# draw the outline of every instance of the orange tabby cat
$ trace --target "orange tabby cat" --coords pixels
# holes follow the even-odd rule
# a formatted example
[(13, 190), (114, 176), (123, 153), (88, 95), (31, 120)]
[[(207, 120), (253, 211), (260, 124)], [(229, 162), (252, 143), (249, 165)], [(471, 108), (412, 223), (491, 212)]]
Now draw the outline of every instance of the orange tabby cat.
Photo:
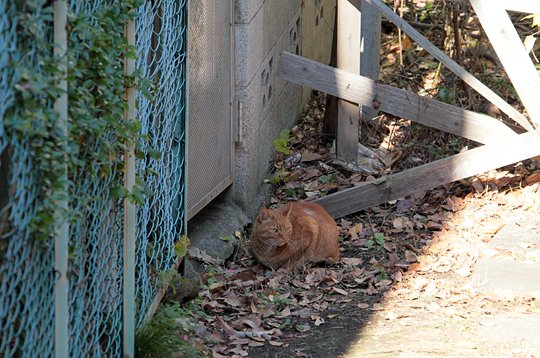
[(276, 209), (261, 208), (253, 224), (251, 240), (251, 251), (260, 263), (270, 268), (276, 269), (280, 267), (290, 268), (309, 262), (320, 262), (335, 263), (339, 261), (339, 248), (338, 237), (339, 233), (335, 221), (322, 207), (314, 203), (301, 201), (290, 203), (283, 207)]

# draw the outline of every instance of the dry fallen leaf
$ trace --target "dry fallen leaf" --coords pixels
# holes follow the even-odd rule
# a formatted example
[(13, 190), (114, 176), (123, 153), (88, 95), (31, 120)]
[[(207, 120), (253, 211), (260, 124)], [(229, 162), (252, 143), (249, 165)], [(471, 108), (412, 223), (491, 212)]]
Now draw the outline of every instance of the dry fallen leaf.
[(301, 156), (301, 162), (306, 162), (317, 161), (322, 159), (322, 157), (321, 155), (317, 153), (313, 153), (308, 151), (304, 152), (303, 152)]
[(234, 307), (241, 306), (241, 302), (240, 302), (239, 298), (234, 295), (230, 295), (221, 299), (231, 306), (236, 306)]
[(341, 260), (343, 264), (351, 266), (358, 266), (362, 264), (363, 263), (363, 259), (361, 258), (352, 258), (342, 257)]
[(493, 222), (491, 223), (485, 223), (481, 226), (483, 226), (483, 233), (489, 235), (495, 235), (507, 224), (503, 222)]
[(346, 291), (342, 289), (336, 287), (332, 287), (332, 290), (342, 295), (347, 295), (350, 294)]
[(277, 317), (282, 318), (283, 318), (287, 317), (291, 315), (291, 312), (289, 306), (286, 307), (279, 313)]
[(457, 274), (461, 277), (469, 277), (471, 274), (470, 268), (468, 267), (464, 267), (457, 270), (455, 270), (456, 274)]

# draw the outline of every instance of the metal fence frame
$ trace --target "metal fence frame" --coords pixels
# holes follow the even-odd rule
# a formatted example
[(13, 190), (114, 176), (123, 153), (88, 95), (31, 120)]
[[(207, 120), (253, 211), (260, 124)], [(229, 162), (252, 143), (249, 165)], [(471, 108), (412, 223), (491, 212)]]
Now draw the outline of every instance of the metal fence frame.
[[(134, 88), (125, 89), (128, 104), (127, 119), (139, 118), (150, 143), (140, 148), (145, 155), (151, 145), (162, 150), (162, 158), (135, 159), (135, 147), (127, 148), (125, 174), (120, 174), (128, 191), (132, 188), (137, 174), (147, 179), (153, 195), (140, 207), (126, 199), (120, 207), (107, 193), (96, 193), (99, 185), (79, 189), (104, 200), (95, 204), (94, 213), (99, 219), (62, 225), (51, 249), (44, 253), (33, 247), (23, 218), (16, 222), (17, 228), (6, 234), (0, 231), (0, 240), (4, 240), (7, 249), (0, 251), (0, 358), (16, 356), (115, 356), (134, 357), (135, 332), (154, 311), (159, 300), (158, 273), (176, 268), (179, 260), (174, 254), (174, 243), (186, 229), (187, 97), (187, 16), (188, 0), (156, 0), (145, 2), (138, 10), (138, 19), (127, 24), (125, 30), (129, 43), (138, 46), (139, 59), (126, 61), (125, 71), (129, 74), (138, 69), (155, 84), (154, 101), (147, 100)], [(56, 56), (61, 56), (67, 49), (67, 11), (94, 10), (108, 0), (55, 0), (54, 5), (54, 26), (52, 30)], [(10, 143), (3, 125), (10, 96), (11, 74), (5, 58), (0, 53), (0, 95), (7, 94), (0, 102), (0, 149), (2, 155)], [(0, 0), (0, 50), (5, 50), (17, 58), (16, 48), (8, 43), (14, 27), (9, 21), (9, 0)], [(19, 177), (33, 175), (31, 157), (15, 169), (10, 167), (10, 184), (20, 186)], [(54, 108), (61, 116), (60, 126), (66, 131), (68, 99), (66, 94), (56, 100)], [(8, 213), (10, 218), (18, 215), (29, 216), (28, 212), (15, 212), (16, 198), (8, 197), (8, 203), (0, 209), (0, 214)], [(98, 311), (86, 312), (96, 302), (114, 312), (114, 317)], [(67, 64), (63, 64), (64, 77), (59, 80), (60, 87), (67, 88)], [(100, 273), (90, 272), (101, 259), (107, 269)], [(111, 231), (123, 233), (123, 239), (109, 238)], [(75, 210), (78, 204), (65, 202), (65, 207)], [(70, 251), (75, 245), (78, 251), (70, 258)], [(34, 199), (30, 198), (27, 207), (31, 209)], [(112, 286), (104, 284), (103, 280), (115, 282)], [(99, 231), (105, 224), (109, 231)], [(39, 301), (40, 294), (48, 299)], [(25, 150), (25, 143), (17, 143)], [(10, 163), (13, 168), (20, 163)]]

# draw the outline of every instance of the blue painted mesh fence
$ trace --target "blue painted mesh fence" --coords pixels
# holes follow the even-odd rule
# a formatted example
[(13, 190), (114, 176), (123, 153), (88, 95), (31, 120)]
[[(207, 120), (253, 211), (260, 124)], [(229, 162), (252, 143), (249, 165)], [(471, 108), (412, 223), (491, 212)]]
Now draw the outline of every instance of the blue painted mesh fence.
[[(52, 247), (40, 247), (32, 237), (27, 229), (35, 212), (37, 197), (37, 193), (35, 189), (36, 173), (33, 169), (35, 160), (29, 139), (17, 138), (7, 131), (5, 124), (9, 117), (18, 117), (21, 109), (13, 108), (17, 76), (11, 62), (25, 61), (40, 71), (39, 59), (42, 55), (37, 47), (27, 53), (17, 52), (18, 34), (14, 22), (15, 12), (8, 0), (2, 0), (0, 4), (0, 76), (1, 80), (0, 93), (0, 166), (0, 194), (0, 355), (10, 357), (16, 352), (23, 352), (23, 356), (30, 356), (30, 352), (51, 352), (53, 348), (54, 336), (53, 316), (54, 258)], [(46, 21), (35, 22), (36, 31), (44, 31)]]
[[(148, 135), (148, 146), (161, 152), (161, 158), (157, 159), (145, 154), (146, 159), (137, 161), (137, 172), (146, 178), (146, 182), (154, 194), (139, 211), (138, 218), (136, 287), (138, 302), (138, 313), (137, 322), (140, 324), (156, 292), (158, 278), (158, 274), (171, 268), (175, 260), (174, 251), (174, 243), (179, 240), (179, 235), (183, 232), (185, 181), (184, 177), (186, 128), (185, 123), (186, 84), (187, 38), (187, 23), (186, 0), (147, 1), (141, 8), (136, 28), (138, 53), (137, 68), (141, 69), (143, 77), (152, 80), (155, 86), (152, 102), (140, 93), (138, 97), (138, 111), (144, 134)], [(141, 151), (146, 152), (148, 147), (143, 146)]]
[[(137, 325), (141, 324), (157, 292), (159, 274), (171, 269), (175, 261), (174, 244), (184, 230), (185, 161), (186, 45), (186, 0), (154, 0), (145, 2), (138, 10), (136, 34), (138, 52), (137, 67), (151, 83), (152, 101), (139, 93), (137, 97), (137, 115), (141, 125), (142, 138), (137, 163), (137, 174), (146, 184), (150, 194), (137, 209), (138, 223), (136, 250), (136, 281)], [(37, 242), (28, 228), (39, 200), (36, 189), (36, 159), (30, 139), (11, 135), (5, 123), (21, 114), (14, 104), (14, 97), (20, 76), (12, 64), (24, 60), (38, 72), (49, 54), (38, 49), (25, 54), (17, 32), (17, 17), (11, 0), (0, 0), (0, 334), (0, 357), (21, 356), (25, 357), (52, 356), (54, 351), (54, 247)], [(69, 173), (73, 184), (72, 198), (80, 198), (69, 203), (70, 211), (69, 304), (70, 356), (122, 356), (123, 243), (124, 225), (123, 201), (112, 196), (111, 187), (123, 184), (123, 172), (113, 170), (106, 175), (91, 175), (85, 172)], [(70, 9), (73, 13), (88, 13), (88, 21), (92, 21), (91, 14), (105, 4), (101, 1), (71, 0)], [(51, 32), (52, 20), (46, 16), (35, 16), (43, 22), (35, 24), (39, 31)], [(104, 137), (115, 138), (115, 132), (105, 133)]]

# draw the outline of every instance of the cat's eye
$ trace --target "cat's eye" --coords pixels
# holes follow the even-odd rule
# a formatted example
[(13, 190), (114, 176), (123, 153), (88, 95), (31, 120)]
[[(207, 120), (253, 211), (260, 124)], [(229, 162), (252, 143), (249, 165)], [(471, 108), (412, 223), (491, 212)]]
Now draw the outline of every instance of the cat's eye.
[(276, 233), (280, 231), (279, 230), (278, 228), (274, 228), (273, 227), (272, 232)]

